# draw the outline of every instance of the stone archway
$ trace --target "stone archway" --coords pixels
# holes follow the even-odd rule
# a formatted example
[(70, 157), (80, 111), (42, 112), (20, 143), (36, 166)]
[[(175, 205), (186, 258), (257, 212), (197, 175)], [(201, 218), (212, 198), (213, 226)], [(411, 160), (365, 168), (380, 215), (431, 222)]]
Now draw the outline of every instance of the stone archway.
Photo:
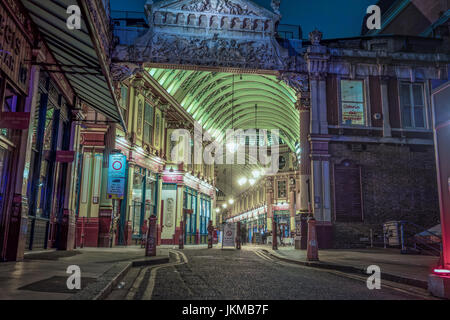
[[(264, 115), (259, 124), (267, 129), (271, 126), (282, 128), (284, 137), (293, 152), (298, 145), (300, 149), (300, 178), (298, 198), (299, 210), (308, 211), (311, 204), (308, 198), (308, 182), (312, 185), (310, 147), (316, 143), (309, 141), (311, 124), (320, 124), (319, 114), (324, 114), (324, 109), (319, 113), (318, 109), (326, 108), (324, 97), (319, 94), (325, 83), (324, 75), (328, 69), (328, 56), (325, 48), (320, 45), (322, 35), (318, 30), (310, 34), (311, 46), (304, 49), (304, 54), (291, 55), (276, 40), (277, 25), (280, 19), (278, 2), (274, 1), (274, 13), (247, 0), (186, 0), (174, 1), (167, 0), (158, 2), (148, 1), (145, 7), (149, 29), (124, 46), (120, 44), (114, 49), (112, 71), (115, 80), (120, 81), (137, 73), (152, 72), (159, 84), (176, 98), (178, 103), (193, 115), (195, 120), (207, 127), (221, 122), (219, 129), (223, 129), (230, 125), (231, 112), (226, 104), (234, 100), (226, 90), (234, 73), (251, 79), (240, 88), (242, 105), (236, 110), (243, 116), (242, 125), (255, 126), (250, 119), (255, 103)], [(250, 82), (254, 82), (254, 89), (261, 85), (274, 89), (252, 94)], [(223, 92), (216, 92), (216, 98), (208, 102), (208, 91), (214, 91), (214, 85), (223, 88)], [(280, 97), (282, 91), (287, 91), (286, 98)], [(313, 158), (322, 167), (322, 159)], [(266, 100), (261, 102), (261, 96), (266, 96)], [(312, 194), (321, 190), (311, 190)]]

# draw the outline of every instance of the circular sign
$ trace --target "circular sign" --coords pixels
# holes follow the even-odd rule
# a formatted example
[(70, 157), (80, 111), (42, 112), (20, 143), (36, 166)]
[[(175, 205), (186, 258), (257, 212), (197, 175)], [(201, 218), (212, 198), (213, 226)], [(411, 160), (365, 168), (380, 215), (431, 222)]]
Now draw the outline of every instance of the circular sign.
[(123, 165), (122, 164), (120, 161), (115, 161), (114, 163), (113, 161), (112, 167), (113, 169), (118, 171), (121, 170)]
[(227, 231), (226, 235), (229, 237), (232, 236), (232, 231)]

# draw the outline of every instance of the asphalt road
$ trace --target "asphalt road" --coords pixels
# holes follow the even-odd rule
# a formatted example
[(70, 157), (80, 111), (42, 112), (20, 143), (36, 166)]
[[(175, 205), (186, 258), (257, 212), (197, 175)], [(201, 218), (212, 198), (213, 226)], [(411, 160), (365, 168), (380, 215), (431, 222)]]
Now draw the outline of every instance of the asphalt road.
[[(404, 291), (397, 291), (388, 286), (382, 286), (381, 290), (369, 290), (363, 278), (357, 279), (338, 273), (295, 265), (279, 261), (252, 250), (195, 249), (183, 251), (183, 255), (177, 253), (178, 261), (174, 261), (171, 265), (133, 270), (125, 280), (129, 287), (113, 293), (109, 299), (162, 300), (310, 300), (399, 300), (421, 299), (421, 297), (408, 294)], [(133, 282), (134, 289), (130, 288)]]

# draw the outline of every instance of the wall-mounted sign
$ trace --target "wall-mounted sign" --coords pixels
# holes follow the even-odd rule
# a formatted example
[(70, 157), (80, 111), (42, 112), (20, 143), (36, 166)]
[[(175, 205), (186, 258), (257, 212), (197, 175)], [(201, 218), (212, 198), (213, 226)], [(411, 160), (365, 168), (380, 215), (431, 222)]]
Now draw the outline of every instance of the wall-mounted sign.
[(276, 204), (278, 205), (274, 205), (273, 208), (274, 211), (284, 211), (289, 210), (289, 204)]
[(12, 129), (25, 130), (29, 128), (30, 114), (29, 112), (0, 112), (0, 128)]
[(73, 151), (56, 151), (56, 162), (65, 163), (71, 163), (74, 161), (75, 157), (75, 152)]
[(110, 154), (109, 159), (108, 178), (107, 191), (107, 195), (109, 199), (123, 199), (125, 194), (126, 170), (126, 156), (118, 153)]
[(170, 174), (164, 174), (162, 178), (164, 183), (183, 183), (184, 179), (184, 176), (181, 174), (174, 174), (168, 173)]

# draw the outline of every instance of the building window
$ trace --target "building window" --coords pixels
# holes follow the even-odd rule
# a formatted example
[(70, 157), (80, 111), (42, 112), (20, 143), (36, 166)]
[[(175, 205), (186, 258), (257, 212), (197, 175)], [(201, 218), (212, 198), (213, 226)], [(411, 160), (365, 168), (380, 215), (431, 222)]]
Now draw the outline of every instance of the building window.
[(286, 187), (286, 181), (284, 180), (278, 182), (278, 198), (286, 198), (287, 194)]
[(364, 80), (341, 80), (341, 104), (342, 120), (342, 124), (347, 125), (357, 125), (362, 126), (366, 125), (365, 116), (365, 103), (364, 84)]
[(400, 97), (402, 117), (403, 126), (407, 128), (425, 128), (425, 112), (424, 91), (424, 87), (423, 83), (415, 83), (401, 82), (400, 85)]
[(143, 139), (144, 137), (144, 142), (149, 144), (153, 144), (153, 125), (154, 111), (153, 107), (149, 104), (145, 102), (144, 122), (144, 134)]
[(124, 85), (122, 85), (121, 88), (121, 93), (120, 106), (121, 110), (120, 110), (124, 119), (124, 122), (127, 123), (128, 117), (128, 111), (127, 113), (128, 105), (128, 87)]

